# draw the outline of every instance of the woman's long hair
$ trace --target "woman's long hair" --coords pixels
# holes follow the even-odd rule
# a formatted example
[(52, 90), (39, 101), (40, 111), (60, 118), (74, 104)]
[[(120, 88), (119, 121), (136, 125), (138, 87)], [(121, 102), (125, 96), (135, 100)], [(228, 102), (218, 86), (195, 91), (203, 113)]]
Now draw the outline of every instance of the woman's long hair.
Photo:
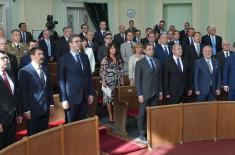
[(112, 62), (112, 58), (110, 56), (110, 50), (113, 46), (116, 50), (115, 56), (117, 64), (119, 65), (119, 63), (122, 63), (121, 60), (117, 45), (114, 43), (109, 43), (107, 46), (107, 56), (106, 54), (107, 58), (109, 64), (110, 63)]

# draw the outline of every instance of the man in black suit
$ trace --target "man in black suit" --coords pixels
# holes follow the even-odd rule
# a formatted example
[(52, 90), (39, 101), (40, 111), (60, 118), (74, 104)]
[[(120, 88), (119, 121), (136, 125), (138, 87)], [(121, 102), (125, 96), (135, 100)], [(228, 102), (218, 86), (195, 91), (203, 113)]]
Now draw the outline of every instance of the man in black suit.
[(86, 24), (82, 24), (81, 27), (81, 33), (79, 35), (81, 39), (84, 39), (86, 36), (87, 32), (89, 32), (89, 26)]
[(168, 44), (169, 44), (174, 40), (173, 31), (172, 30), (168, 30), (167, 32)]
[(193, 27), (190, 27), (188, 30), (188, 36), (183, 39), (183, 43), (184, 41), (185, 46), (193, 44), (193, 38), (195, 30)]
[(44, 60), (44, 58), (43, 53), (44, 53), (40, 47), (32, 48), (29, 52), (32, 60), (31, 63), (24, 67), (19, 71), (19, 83), (22, 102), (24, 115), (27, 120), (27, 131), (28, 136), (32, 135), (47, 129), (49, 120), (49, 115), (53, 113), (54, 109), (54, 105), (52, 93), (51, 83), (49, 73), (47, 67), (42, 65)]
[(107, 28), (106, 30), (107, 26), (106, 21), (101, 21), (99, 25), (100, 30), (99, 28), (99, 30), (95, 32), (94, 36), (94, 40), (93, 41), (97, 43), (98, 43), (99, 47), (100, 46), (104, 44), (104, 36), (107, 30)]
[(21, 123), (22, 121), (21, 113), (20, 108), (21, 106), (19, 101), (17, 98), (18, 91), (16, 86), (15, 79), (12, 73), (8, 68), (9, 64), (9, 60), (7, 55), (5, 51), (0, 51), (0, 93), (1, 91), (0, 100), (0, 150), (9, 145), (15, 142), (16, 138), (15, 136), (16, 134), (16, 123)]
[(105, 43), (104, 44), (98, 47), (98, 54), (97, 52), (98, 63), (100, 64), (102, 60), (107, 54), (107, 45), (112, 42), (112, 34), (111, 33), (107, 33), (106, 35), (105, 33), (104, 40)]
[(50, 38), (49, 30), (44, 30), (43, 33), (43, 39), (39, 41), (39, 47), (42, 48), (42, 49), (44, 53), (45, 63), (46, 61), (45, 65), (46, 64), (50, 62), (54, 61), (55, 55), (55, 49), (54, 40), (53, 42), (52, 38)]
[[(10, 63), (9, 62), (9, 67), (7, 68), (11, 69), (11, 70), (13, 74), (15, 79), (17, 79), (18, 75), (18, 64), (16, 56), (12, 54), (8, 53), (7, 54), (7, 55), (9, 59)], [(7, 40), (4, 38), (0, 38), (0, 50), (3, 51), (7, 52)]]
[(134, 35), (133, 41), (137, 43), (137, 44), (141, 44), (141, 39), (142, 41), (141, 36), (141, 31), (140, 30), (136, 30), (135, 34)]
[(57, 61), (59, 61), (60, 57), (66, 53), (69, 52), (69, 48), (68, 39), (71, 35), (73, 33), (73, 29), (70, 27), (64, 27), (63, 30), (63, 36), (56, 41), (56, 57)]
[(126, 41), (125, 26), (124, 25), (120, 25), (119, 28), (119, 33), (114, 35), (114, 40), (113, 40), (115, 44), (119, 47), (120, 47), (120, 45)]
[(99, 48), (98, 43), (94, 42), (93, 43), (94, 33), (90, 31), (88, 32), (87, 33), (86, 37), (88, 41), (88, 47), (91, 48), (92, 48), (95, 58), (96, 66), (99, 67), (98, 64), (99, 64), (98, 61), (97, 52), (98, 54), (98, 46)]
[(185, 22), (184, 26), (184, 30), (181, 30), (180, 33), (180, 39), (181, 41), (186, 37), (188, 36), (188, 32), (190, 25), (190, 23), (189, 22)]
[(175, 104), (180, 103), (185, 92), (186, 92), (188, 96), (192, 96), (192, 82), (190, 78), (190, 74), (191, 74), (188, 61), (187, 58), (182, 57), (183, 52), (182, 49), (181, 45), (177, 44), (174, 44), (172, 48), (173, 57), (171, 57), (164, 62), (164, 69), (163, 73), (164, 73), (163, 77), (164, 81), (164, 94), (167, 100), (166, 100), (168, 104)]
[(21, 42), (26, 43), (30, 42), (29, 41), (33, 39), (32, 34), (31, 33), (27, 31), (27, 27), (26, 23), (20, 23), (19, 25), (19, 29), (21, 33)]
[(126, 31), (126, 33), (130, 31), (134, 33), (133, 34), (137, 31), (137, 29), (134, 25), (134, 22), (135, 21), (131, 20), (129, 22), (129, 27)]
[(146, 27), (146, 37), (141, 40), (141, 43), (143, 46), (148, 43), (148, 34), (153, 31), (152, 28), (148, 27), (147, 29)]
[[(148, 39), (148, 43), (154, 46), (154, 51), (155, 49), (155, 48), (158, 43), (157, 39), (156, 41), (156, 36), (154, 32), (153, 31), (149, 33), (147, 37)], [(155, 50), (155, 52), (156, 52), (156, 51)]]
[(28, 53), (25, 55), (20, 59), (19, 69), (20, 69), (29, 64), (30, 62), (31, 64), (31, 57), (29, 53), (29, 51), (33, 48), (38, 47), (38, 42), (36, 40), (32, 40), (28, 42)]
[(174, 44), (180, 44), (182, 48), (184, 54), (185, 47), (184, 42), (180, 40), (180, 32), (177, 30), (176, 29), (173, 33), (173, 40), (169, 43), (172, 47)]
[(135, 81), (137, 94), (139, 103), (140, 103), (139, 109), (138, 120), (139, 136), (140, 140), (145, 141), (146, 141), (146, 130), (145, 125), (146, 119), (145, 121), (146, 110), (146, 106), (156, 106), (158, 102), (158, 98), (160, 101), (162, 98), (162, 77), (160, 64), (159, 60), (154, 57), (154, 47), (150, 44), (146, 44), (144, 48), (145, 56), (144, 58), (138, 61), (137, 60), (135, 71)]
[(222, 37), (221, 37), (217, 35), (216, 34), (216, 27), (212, 25), (208, 26), (208, 34), (203, 36), (202, 39), (202, 43), (205, 45), (209, 45), (211, 46), (213, 51), (213, 55), (214, 55), (221, 50), (222, 50)]

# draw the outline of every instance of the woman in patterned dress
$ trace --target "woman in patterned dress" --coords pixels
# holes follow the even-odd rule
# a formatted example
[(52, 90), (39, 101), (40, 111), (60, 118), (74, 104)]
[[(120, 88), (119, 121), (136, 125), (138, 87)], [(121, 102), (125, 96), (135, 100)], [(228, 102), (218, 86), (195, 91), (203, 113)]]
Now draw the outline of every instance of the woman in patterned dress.
[(107, 107), (108, 112), (109, 116), (109, 122), (114, 122), (113, 113), (114, 94), (114, 88), (121, 84), (123, 81), (122, 76), (123, 78), (122, 63), (121, 59), (118, 55), (118, 49), (116, 44), (112, 43), (109, 43), (107, 47), (107, 55), (103, 58), (101, 62), (100, 75), (102, 78), (102, 85), (105, 87), (109, 87), (112, 91), (111, 97), (107, 96), (104, 92), (103, 95), (103, 102)]

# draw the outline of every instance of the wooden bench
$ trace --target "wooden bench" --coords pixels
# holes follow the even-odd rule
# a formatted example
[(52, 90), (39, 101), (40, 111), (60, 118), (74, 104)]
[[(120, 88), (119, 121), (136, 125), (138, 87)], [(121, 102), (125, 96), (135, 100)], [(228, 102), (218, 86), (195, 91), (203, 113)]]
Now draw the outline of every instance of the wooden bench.
[(127, 135), (126, 128), (127, 116), (137, 116), (138, 114), (139, 103), (138, 100), (135, 87), (133, 86), (124, 86), (116, 88), (115, 87), (114, 94), (115, 92), (114, 110), (114, 114), (115, 122), (114, 126), (115, 128), (115, 132), (125, 136)]

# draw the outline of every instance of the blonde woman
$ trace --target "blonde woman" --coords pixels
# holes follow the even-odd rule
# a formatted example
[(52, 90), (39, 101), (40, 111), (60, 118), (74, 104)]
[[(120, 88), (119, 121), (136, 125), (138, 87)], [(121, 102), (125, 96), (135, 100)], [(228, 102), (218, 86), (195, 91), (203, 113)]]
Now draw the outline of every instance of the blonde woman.
[(135, 68), (136, 62), (144, 57), (143, 52), (143, 46), (140, 44), (136, 44), (133, 48), (133, 54), (129, 59), (128, 68), (128, 72), (131, 87), (132, 86), (134, 86), (134, 78)]

